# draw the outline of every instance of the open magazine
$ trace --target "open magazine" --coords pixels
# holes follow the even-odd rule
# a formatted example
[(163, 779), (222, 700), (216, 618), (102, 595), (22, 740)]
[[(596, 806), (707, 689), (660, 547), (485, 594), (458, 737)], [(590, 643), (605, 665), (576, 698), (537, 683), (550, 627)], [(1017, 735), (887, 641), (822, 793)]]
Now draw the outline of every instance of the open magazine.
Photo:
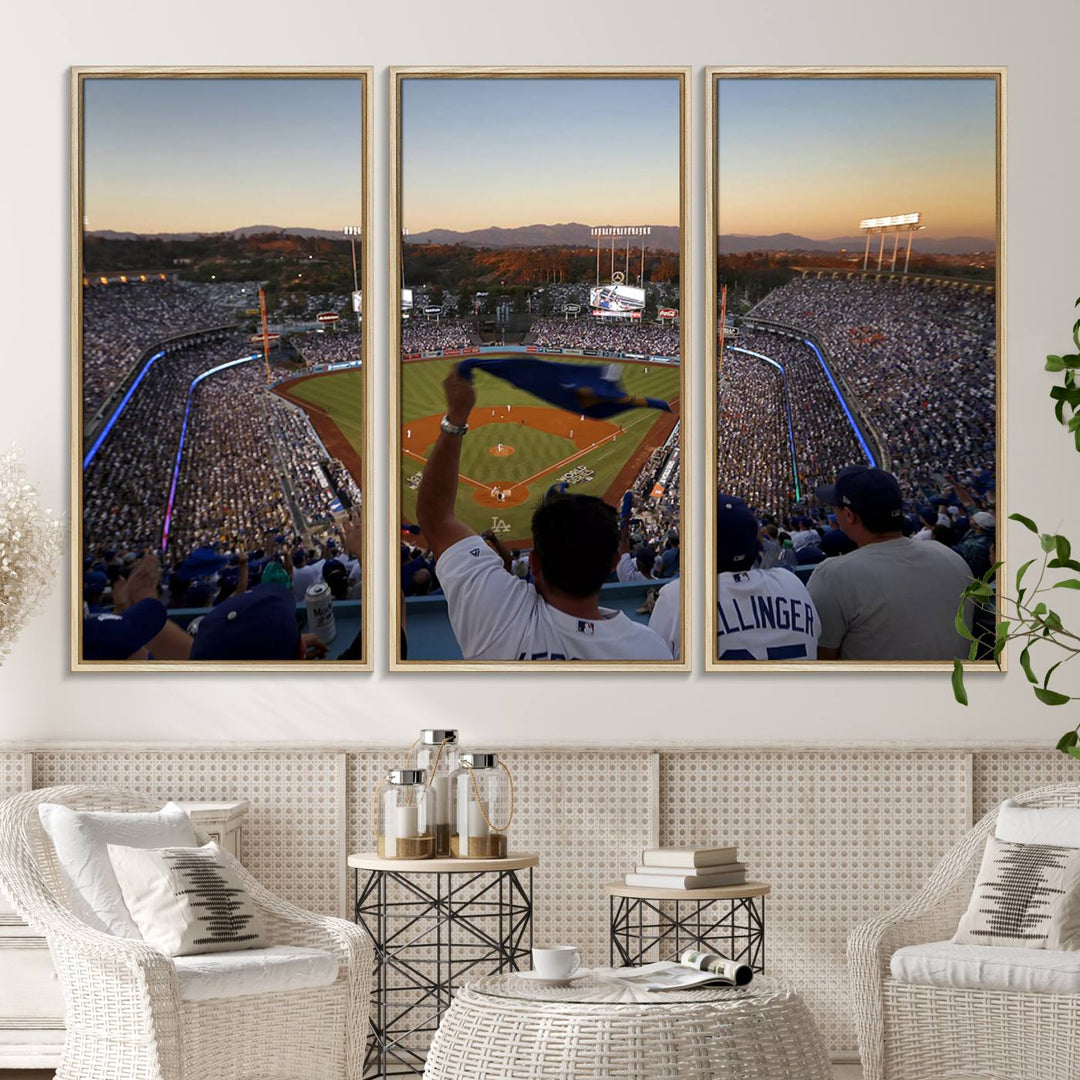
[(621, 983), (629, 987), (647, 991), (682, 990), (707, 986), (746, 986), (753, 979), (753, 970), (749, 965), (730, 960), (718, 955), (686, 950), (678, 962), (666, 961), (635, 967), (597, 970), (595, 974)]

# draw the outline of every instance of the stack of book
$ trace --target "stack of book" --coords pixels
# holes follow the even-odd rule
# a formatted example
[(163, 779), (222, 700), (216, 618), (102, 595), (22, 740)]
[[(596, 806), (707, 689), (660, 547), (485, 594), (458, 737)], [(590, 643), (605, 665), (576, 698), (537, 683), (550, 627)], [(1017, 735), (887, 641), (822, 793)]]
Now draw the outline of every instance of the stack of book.
[(646, 849), (635, 870), (625, 875), (625, 883), (630, 886), (688, 890), (745, 884), (747, 879), (746, 864), (738, 861), (735, 847), (688, 846)]

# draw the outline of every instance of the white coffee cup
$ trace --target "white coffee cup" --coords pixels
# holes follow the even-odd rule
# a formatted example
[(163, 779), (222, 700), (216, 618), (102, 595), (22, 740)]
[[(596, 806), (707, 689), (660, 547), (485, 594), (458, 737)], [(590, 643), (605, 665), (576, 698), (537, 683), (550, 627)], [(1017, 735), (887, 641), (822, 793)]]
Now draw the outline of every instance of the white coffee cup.
[(581, 960), (578, 948), (571, 945), (560, 945), (548, 947), (532, 947), (532, 968), (541, 978), (559, 979), (567, 979), (581, 968)]

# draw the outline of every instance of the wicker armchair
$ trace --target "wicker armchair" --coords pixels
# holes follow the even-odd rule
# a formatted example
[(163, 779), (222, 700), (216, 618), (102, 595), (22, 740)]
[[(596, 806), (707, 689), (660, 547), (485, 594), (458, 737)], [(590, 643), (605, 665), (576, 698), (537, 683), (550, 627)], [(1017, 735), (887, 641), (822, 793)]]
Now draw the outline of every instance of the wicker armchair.
[(271, 944), (323, 949), (333, 954), (340, 964), (337, 982), (320, 988), (194, 1001), (181, 1000), (173, 961), (141, 940), (114, 937), (88, 927), (68, 910), (53, 848), (38, 820), (39, 803), (60, 803), (77, 810), (150, 811), (160, 806), (134, 794), (70, 786), (32, 791), (0, 802), (0, 882), (18, 912), (47, 939), (64, 996), (67, 1033), (56, 1080), (360, 1080), (368, 1029), (373, 950), (366, 933), (348, 921), (313, 914), (273, 896), (230, 857), (262, 919)]
[[(1012, 1080), (1059, 1080), (1080, 1076), (1080, 994), (1027, 994), (914, 985), (896, 982), (890, 975), (890, 958), (898, 948), (951, 938), (968, 903), (987, 837), (994, 831), (997, 809), (979, 821), (939, 864), (920, 893), (901, 906), (856, 928), (848, 940), (848, 955), (857, 1029), (865, 1080), (934, 1080), (958, 1073)], [(1018, 804), (1037, 807), (1080, 807), (1080, 784), (1040, 788), (1016, 797)]]

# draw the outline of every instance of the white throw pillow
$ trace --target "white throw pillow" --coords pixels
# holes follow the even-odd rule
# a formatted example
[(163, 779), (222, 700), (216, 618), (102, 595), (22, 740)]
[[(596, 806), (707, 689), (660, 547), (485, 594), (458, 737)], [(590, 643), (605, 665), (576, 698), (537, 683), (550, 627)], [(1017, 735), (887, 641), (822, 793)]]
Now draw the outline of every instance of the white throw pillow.
[(134, 813), (73, 810), (63, 805), (44, 803), (39, 806), (39, 819), (55, 850), (70, 909), (79, 918), (93, 928), (112, 935), (137, 939), (140, 934), (127, 909), (107, 851), (108, 843), (141, 848), (196, 845), (198, 841), (190, 820), (182, 807), (170, 801), (160, 812)]
[(1020, 805), (1010, 799), (1002, 803), (997, 816), (995, 835), (999, 839), (1015, 843), (1049, 845), (1080, 848), (1080, 808), (1064, 807), (1033, 808)]
[(181, 956), (267, 947), (259, 915), (238, 875), (226, 861), (216, 842), (199, 847), (177, 847), (149, 849), (108, 845), (108, 853), (126, 904), (144, 940), (167, 955)]
[(1055, 845), (1014, 843), (989, 837), (967, 910), (961, 919), (952, 941), (958, 944), (1064, 950), (1080, 949), (1080, 849)]

